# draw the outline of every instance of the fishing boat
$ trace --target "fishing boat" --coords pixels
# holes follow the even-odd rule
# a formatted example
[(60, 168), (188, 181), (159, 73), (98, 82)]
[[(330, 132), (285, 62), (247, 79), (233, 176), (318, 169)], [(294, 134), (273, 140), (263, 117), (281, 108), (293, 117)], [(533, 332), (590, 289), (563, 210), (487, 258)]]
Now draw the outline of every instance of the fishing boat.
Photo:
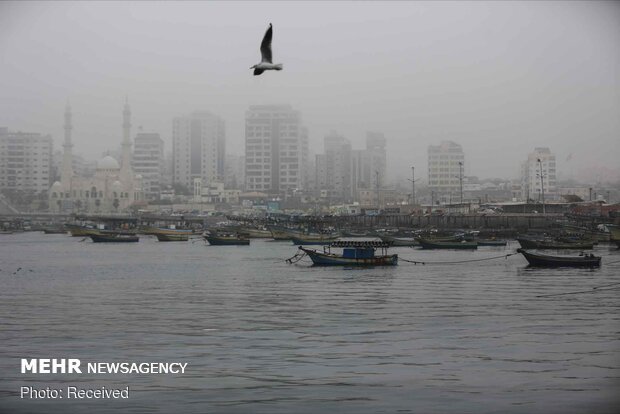
[(530, 266), (541, 267), (600, 267), (601, 257), (590, 254), (581, 254), (577, 256), (571, 255), (573, 256), (564, 255), (560, 256), (537, 253), (520, 248), (516, 250), (526, 258)]
[(454, 241), (438, 241), (431, 239), (427, 239), (419, 238), (418, 240), (420, 244), (423, 249), (477, 249), (478, 245), (478, 242)]
[(337, 240), (339, 238), (339, 234), (299, 234), (291, 237), (293, 244), (298, 245), (325, 245)]
[(163, 242), (184, 241), (188, 241), (189, 239), (189, 234), (183, 233), (176, 234), (156, 233), (156, 238), (157, 236), (158, 241)]
[(193, 233), (193, 229), (185, 229), (167, 228), (163, 228), (148, 226), (140, 227), (140, 231), (142, 234), (151, 235), (165, 234), (172, 235), (177, 235), (181, 234), (185, 235), (189, 235)]
[(539, 240), (523, 238), (518, 238), (517, 240), (523, 249), (569, 249), (586, 250), (593, 249), (593, 242), (559, 242), (554, 240), (542, 239), (544, 240)]
[(47, 228), (43, 228), (43, 233), (46, 234), (66, 234), (67, 232), (67, 230), (63, 228), (49, 227)]
[(95, 234), (100, 234), (100, 232), (97, 228), (75, 225), (66, 225), (72, 237), (88, 237)]
[(250, 245), (250, 239), (243, 234), (235, 233), (211, 233), (203, 236), (206, 241), (211, 245), (219, 246), (226, 245)]
[[(390, 246), (388, 243), (376, 241), (336, 241), (324, 247), (322, 252), (314, 249), (309, 249), (299, 245), (299, 250), (310, 257), (314, 265), (323, 266), (393, 266), (398, 264), (398, 254), (387, 255), (387, 250)], [(342, 253), (335, 253), (331, 251), (335, 248), (342, 249)], [(378, 249), (382, 250), (380, 255), (375, 255)]]
[(298, 230), (280, 226), (268, 226), (268, 228), (271, 233), (271, 237), (276, 240), (291, 240), (291, 237), (293, 237), (301, 234), (302, 233)]
[(397, 237), (391, 236), (383, 235), (378, 237), (384, 242), (389, 244), (394, 247), (405, 246), (410, 247), (419, 245), (418, 241), (414, 238), (404, 237)]
[(243, 226), (239, 228), (238, 233), (247, 235), (247, 237), (252, 238), (271, 238), (272, 236), (272, 232), (266, 229), (259, 228), (255, 227), (245, 226)]
[(89, 236), (93, 242), (98, 243), (118, 243), (137, 242), (139, 241), (139, 237), (135, 235), (116, 233), (110, 233), (108, 234), (92, 234)]
[(478, 246), (504, 246), (508, 245), (506, 240), (486, 239), (477, 239), (476, 241), (478, 244)]

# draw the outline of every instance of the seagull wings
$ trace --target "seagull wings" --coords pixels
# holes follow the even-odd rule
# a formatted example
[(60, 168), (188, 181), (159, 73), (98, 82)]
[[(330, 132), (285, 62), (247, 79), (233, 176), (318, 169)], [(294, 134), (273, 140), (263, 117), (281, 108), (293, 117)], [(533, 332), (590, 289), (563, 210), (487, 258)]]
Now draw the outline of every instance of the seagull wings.
[(271, 48), (272, 36), (273, 33), (272, 28), (272, 24), (270, 23), (269, 27), (266, 32), (262, 41), (260, 47), (262, 58), (262, 62), (272, 63), (272, 52)]

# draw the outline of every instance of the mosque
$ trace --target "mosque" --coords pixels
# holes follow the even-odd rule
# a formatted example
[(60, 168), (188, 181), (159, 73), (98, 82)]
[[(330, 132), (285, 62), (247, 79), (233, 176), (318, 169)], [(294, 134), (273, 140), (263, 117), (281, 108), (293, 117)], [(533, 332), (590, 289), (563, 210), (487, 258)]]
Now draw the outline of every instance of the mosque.
[(70, 105), (67, 104), (64, 117), (65, 121), (64, 125), (65, 137), (63, 145), (63, 156), (60, 181), (54, 182), (49, 191), (49, 208), (53, 212), (102, 214), (122, 213), (134, 204), (143, 202), (144, 198), (142, 176), (134, 174), (131, 164), (131, 144), (130, 137), (131, 121), (130, 123), (131, 113), (129, 105), (126, 99), (123, 114), (123, 125), (122, 157), (120, 166), (116, 159), (108, 155), (98, 161), (96, 171), (93, 177), (80, 177), (74, 174), (72, 166), (72, 117)]

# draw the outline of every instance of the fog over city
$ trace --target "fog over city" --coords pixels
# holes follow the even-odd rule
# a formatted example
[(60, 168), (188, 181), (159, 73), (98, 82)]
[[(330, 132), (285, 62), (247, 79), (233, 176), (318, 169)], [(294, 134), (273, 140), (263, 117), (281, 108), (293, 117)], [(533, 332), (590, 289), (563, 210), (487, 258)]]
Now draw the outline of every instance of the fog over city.
[[(427, 148), (447, 139), (461, 144), (466, 157), (465, 174), (483, 177), (517, 177), (520, 164), (535, 147), (549, 147), (558, 158), (558, 178), (578, 178), (592, 170), (606, 171), (617, 178), (620, 152), (620, 5), (615, 2), (395, 2), (391, 3), (333, 2), (134, 2), (1, 2), (0, 7), (0, 127), (53, 135), (55, 149), (62, 149), (64, 108), (68, 99), (72, 105), (74, 152), (96, 160), (107, 150), (117, 150), (121, 141), (122, 108), (127, 95), (132, 111), (132, 135), (139, 131), (160, 133), (170, 151), (173, 118), (204, 110), (224, 118), (228, 153), (244, 155), (244, 116), (250, 104), (288, 104), (300, 111), (309, 132), (311, 153), (322, 153), (324, 136), (334, 130), (351, 140), (354, 148), (363, 148), (366, 131), (382, 131), (387, 139), (388, 178), (408, 177), (413, 164), (426, 180)], [(260, 60), (259, 44), (269, 23), (273, 23), (273, 61), (284, 65), (284, 70), (254, 76), (249, 68)]]

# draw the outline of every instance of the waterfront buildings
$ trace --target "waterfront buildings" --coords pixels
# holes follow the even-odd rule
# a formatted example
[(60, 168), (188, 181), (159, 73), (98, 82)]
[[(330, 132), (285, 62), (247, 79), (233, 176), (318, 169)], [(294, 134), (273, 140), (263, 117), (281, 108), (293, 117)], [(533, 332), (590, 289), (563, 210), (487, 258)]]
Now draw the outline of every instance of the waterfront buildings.
[(134, 140), (133, 167), (135, 173), (142, 175), (143, 179), (144, 196), (148, 200), (158, 200), (160, 197), (165, 164), (164, 155), (164, 143), (158, 133), (138, 133)]
[(546, 147), (539, 147), (529, 154), (527, 160), (521, 164), (521, 177), (522, 199), (526, 201), (530, 200), (543, 201), (543, 189), (545, 199), (550, 200), (557, 197), (556, 160), (555, 155)]
[(225, 124), (222, 118), (208, 112), (195, 112), (189, 116), (173, 118), (173, 184), (183, 184), (188, 190), (193, 187), (194, 179), (199, 178), (206, 183), (222, 180), (225, 172)]
[(303, 126), (300, 112), (295, 110), (289, 105), (253, 105), (246, 111), (245, 124), (245, 190), (251, 192), (257, 191), (276, 195), (280, 195), (307, 188), (307, 179), (306, 175), (308, 160), (308, 130)]
[(13, 132), (4, 127), (0, 131), (0, 191), (17, 191), (38, 194), (46, 192), (50, 185), (52, 170), (52, 153), (53, 143), (50, 135), (42, 135), (37, 133)]
[(123, 211), (135, 203), (143, 200), (142, 179), (140, 175), (135, 176), (131, 164), (131, 143), (130, 139), (131, 119), (131, 112), (127, 100), (123, 110), (123, 134), (121, 164), (109, 154), (97, 162), (97, 168), (93, 177), (81, 177), (75, 174), (73, 167), (72, 115), (70, 106), (68, 104), (65, 110), (65, 122), (64, 126), (65, 134), (63, 146), (63, 157), (60, 174), (60, 181), (56, 181), (49, 190), (49, 207), (52, 212), (114, 213)]
[(435, 192), (435, 197), (448, 197), (452, 195), (453, 200), (460, 200), (460, 194), (462, 190), (465, 157), (461, 146), (451, 141), (443, 141), (438, 145), (432, 145), (428, 147), (428, 184), (429, 190)]

